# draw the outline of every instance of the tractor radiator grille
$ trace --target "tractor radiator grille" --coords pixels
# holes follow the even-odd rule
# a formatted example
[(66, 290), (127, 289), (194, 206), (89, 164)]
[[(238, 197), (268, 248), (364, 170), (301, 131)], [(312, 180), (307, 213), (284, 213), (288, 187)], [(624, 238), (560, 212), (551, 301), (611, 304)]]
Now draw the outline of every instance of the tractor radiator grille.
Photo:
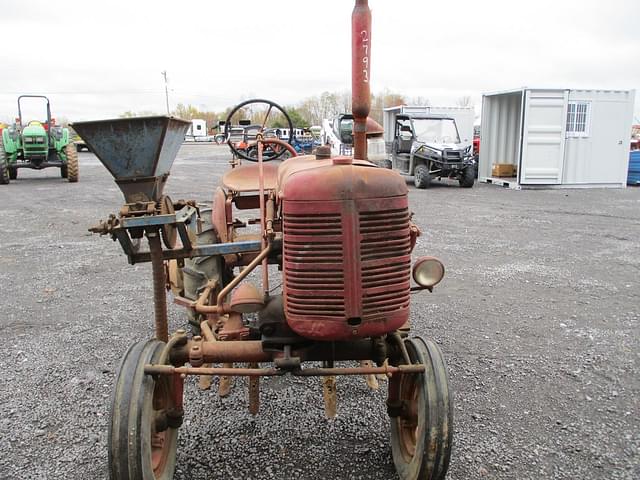
[(408, 308), (410, 288), (411, 251), (409, 217), (408, 208), (384, 211), (360, 212), (360, 231), (361, 237), (360, 246), (362, 287), (362, 313), (364, 317), (371, 316), (378, 316), (391, 313), (403, 308)]
[(284, 216), (284, 260), (286, 265), (287, 313), (294, 316), (306, 315), (316, 317), (344, 318), (345, 314), (342, 236), (341, 215), (337, 214), (307, 214), (301, 215), (289, 214)]

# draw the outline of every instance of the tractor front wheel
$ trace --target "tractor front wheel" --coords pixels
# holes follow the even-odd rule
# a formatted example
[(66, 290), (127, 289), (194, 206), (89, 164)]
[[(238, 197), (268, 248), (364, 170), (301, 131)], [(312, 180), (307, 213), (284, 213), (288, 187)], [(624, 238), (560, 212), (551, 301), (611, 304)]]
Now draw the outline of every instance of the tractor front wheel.
[(17, 167), (8, 167), (9, 175), (10, 179), (12, 180), (16, 180), (18, 176), (18, 171)]
[(173, 478), (176, 460), (178, 430), (176, 420), (181, 418), (175, 407), (174, 383), (176, 380), (171, 376), (159, 375), (155, 378), (144, 373), (144, 365), (158, 362), (165, 343), (155, 340), (137, 342), (130, 347), (124, 356), (117, 376), (111, 411), (111, 418), (108, 442), (108, 462), (111, 480), (168, 480)]
[(396, 389), (399, 393), (399, 407), (391, 413), (391, 442), (393, 458), (400, 480), (441, 480), (445, 478), (449, 463), (452, 444), (453, 420), (452, 399), (448, 386), (448, 376), (443, 356), (437, 345), (431, 341), (418, 337), (404, 341), (412, 363), (425, 365), (424, 373), (394, 375), (388, 390)]
[(77, 151), (74, 144), (70, 143), (65, 146), (65, 153), (67, 160), (65, 165), (61, 167), (61, 176), (67, 179), (70, 183), (74, 183), (78, 181), (79, 177), (79, 173), (78, 156)]
[(8, 158), (3, 145), (2, 138), (0, 135), (0, 184), (10, 184), (11, 176), (8, 164)]

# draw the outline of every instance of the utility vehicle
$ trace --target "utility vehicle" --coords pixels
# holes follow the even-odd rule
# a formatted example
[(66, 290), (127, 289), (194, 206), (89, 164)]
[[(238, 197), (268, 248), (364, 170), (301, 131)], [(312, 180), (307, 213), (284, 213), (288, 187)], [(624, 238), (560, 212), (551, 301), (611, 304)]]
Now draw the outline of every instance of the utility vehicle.
[(393, 132), (392, 141), (388, 143), (389, 157), (386, 166), (395, 170), (402, 174), (414, 177), (414, 183), (417, 188), (428, 188), (433, 178), (446, 178), (457, 179), (461, 187), (469, 188), (473, 186), (475, 179), (475, 161), (471, 145), (466, 146), (461, 143), (455, 119), (446, 116), (427, 114), (410, 115), (406, 114), (397, 114), (392, 126)]

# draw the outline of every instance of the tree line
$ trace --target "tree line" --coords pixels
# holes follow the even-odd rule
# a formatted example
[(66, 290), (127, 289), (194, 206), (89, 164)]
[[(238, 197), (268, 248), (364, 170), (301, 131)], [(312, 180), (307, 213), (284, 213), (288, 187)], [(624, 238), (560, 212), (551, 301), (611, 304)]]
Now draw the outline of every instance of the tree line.
[[(322, 94), (306, 98), (296, 104), (283, 106), (290, 117), (295, 127), (305, 128), (316, 125), (321, 125), (323, 119), (332, 118), (341, 113), (351, 113), (351, 92), (323, 92)], [(427, 106), (431, 104), (427, 97), (410, 97), (387, 90), (372, 95), (370, 117), (382, 124), (383, 110), (388, 107), (406, 104)], [(204, 119), (210, 128), (215, 127), (219, 121), (225, 121), (233, 106), (221, 112), (203, 111), (192, 105), (179, 103), (170, 114), (187, 120), (196, 119)], [(247, 119), (254, 123), (262, 124), (265, 111), (243, 109), (231, 120), (235, 124), (242, 119)], [(281, 115), (271, 114), (269, 127), (286, 127), (284, 119)], [(140, 112), (126, 111), (120, 117), (127, 117), (153, 115), (152, 111)], [(461, 99), (457, 104), (466, 103), (471, 99)]]

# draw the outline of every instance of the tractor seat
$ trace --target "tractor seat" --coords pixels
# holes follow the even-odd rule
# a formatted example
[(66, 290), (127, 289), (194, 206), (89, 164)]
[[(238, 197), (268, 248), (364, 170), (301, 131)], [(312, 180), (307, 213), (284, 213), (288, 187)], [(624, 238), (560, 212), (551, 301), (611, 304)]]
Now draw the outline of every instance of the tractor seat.
[[(223, 176), (222, 181), (225, 188), (237, 192), (253, 192), (259, 190), (259, 163), (252, 163), (250, 164), (243, 164), (227, 172)], [(265, 190), (273, 190), (276, 188), (278, 167), (276, 163), (267, 162), (263, 163), (264, 181), (264, 186)]]

